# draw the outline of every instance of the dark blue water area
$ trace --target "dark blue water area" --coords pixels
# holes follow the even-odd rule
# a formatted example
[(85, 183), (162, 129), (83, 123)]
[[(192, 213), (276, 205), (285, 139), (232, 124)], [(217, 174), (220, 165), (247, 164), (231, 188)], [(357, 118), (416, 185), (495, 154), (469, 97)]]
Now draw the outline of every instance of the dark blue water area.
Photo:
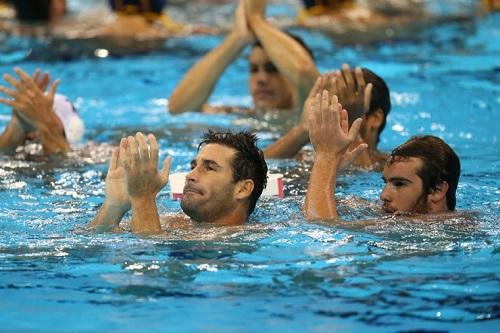
[[(273, 114), (251, 119), (244, 115), (202, 115), (194, 112), (172, 117), (167, 113), (168, 97), (187, 69), (222, 40), (221, 36), (176, 38), (165, 42), (165, 49), (148, 55), (49, 61), (25, 58), (28, 46), (21, 40), (12, 42), (8, 52), (0, 54), (0, 72), (11, 72), (14, 65), (31, 71), (39, 66), (62, 80), (59, 91), (74, 101), (87, 127), (79, 152), (65, 161), (51, 161), (38, 157), (22, 158), (0, 157), (0, 322), (3, 332), (166, 332), (251, 332), (273, 330), (292, 332), (472, 332), (498, 332), (500, 325), (500, 175), (498, 121), (500, 106), (500, 16), (496, 14), (464, 22), (429, 27), (406, 40), (360, 45), (339, 45), (319, 32), (294, 29), (313, 48), (321, 72), (334, 69), (344, 62), (368, 67), (385, 79), (390, 87), (392, 107), (379, 147), (386, 152), (416, 134), (435, 134), (447, 140), (462, 160), (462, 174), (457, 196), (457, 210), (473, 217), (410, 223), (400, 218), (379, 218), (369, 226), (354, 223), (338, 226), (311, 224), (304, 221), (301, 211), (309, 167), (295, 160), (269, 160), (270, 170), (285, 173), (286, 198), (263, 197), (246, 227), (222, 228), (201, 225), (191, 230), (169, 230), (165, 237), (139, 238), (127, 232), (96, 234), (81, 229), (92, 219), (104, 197), (104, 181), (110, 149), (123, 136), (139, 131), (152, 132), (159, 138), (162, 156), (174, 156), (172, 171), (185, 171), (195, 154), (198, 140), (207, 127), (222, 129), (246, 128), (256, 130), (263, 147), (274, 141), (292, 122)], [(247, 90), (248, 70), (245, 54), (227, 69), (210, 98), (210, 103), (252, 106)], [(382, 184), (380, 172), (347, 172), (339, 178), (338, 196), (347, 201), (357, 196), (377, 203)], [(374, 218), (373, 211), (361, 204), (355, 210), (342, 203), (339, 210), (351, 220)], [(162, 216), (181, 211), (178, 202), (170, 200), (168, 187), (158, 196)], [(9, 121), (10, 109), (0, 105), (0, 129)], [(287, 12), (278, 6), (273, 11)]]

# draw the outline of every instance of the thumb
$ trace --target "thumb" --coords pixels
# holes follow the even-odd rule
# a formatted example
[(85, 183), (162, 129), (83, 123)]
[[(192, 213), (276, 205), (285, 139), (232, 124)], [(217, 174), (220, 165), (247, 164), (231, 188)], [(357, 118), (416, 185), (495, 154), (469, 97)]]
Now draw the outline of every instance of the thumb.
[(364, 108), (365, 114), (369, 111), (370, 107), (372, 94), (372, 90), (373, 86), (372, 83), (367, 83), (369, 84), (365, 87), (364, 96)]
[(169, 178), (170, 164), (171, 166), (172, 157), (168, 157), (164, 160), (162, 169), (160, 171), (160, 175), (162, 183), (162, 184), (166, 184), (168, 182)]

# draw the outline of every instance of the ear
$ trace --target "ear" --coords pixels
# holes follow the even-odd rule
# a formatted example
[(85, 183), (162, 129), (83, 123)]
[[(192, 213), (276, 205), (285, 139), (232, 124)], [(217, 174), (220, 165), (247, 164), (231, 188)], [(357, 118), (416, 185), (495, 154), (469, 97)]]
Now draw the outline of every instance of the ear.
[(247, 179), (239, 181), (236, 185), (235, 190), (235, 195), (236, 199), (241, 200), (246, 199), (251, 196), (252, 193), (254, 188), (254, 183), (252, 179)]
[(441, 183), (437, 185), (435, 189), (429, 194), (428, 195), (428, 203), (432, 206), (430, 207), (435, 207), (439, 209), (445, 209), (447, 208), (446, 197), (447, 192), (449, 188), (449, 184), (445, 181), (442, 181)]
[(365, 121), (367, 129), (368, 128), (374, 130), (372, 129), (378, 130), (382, 124), (384, 119), (384, 115), (382, 109), (379, 108), (374, 112), (369, 115), (367, 115)]

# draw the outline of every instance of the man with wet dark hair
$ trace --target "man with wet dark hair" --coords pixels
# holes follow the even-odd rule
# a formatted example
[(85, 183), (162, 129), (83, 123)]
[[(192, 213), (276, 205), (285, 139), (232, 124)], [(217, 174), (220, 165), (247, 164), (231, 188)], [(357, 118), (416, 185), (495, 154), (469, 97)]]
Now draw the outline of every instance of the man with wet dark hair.
[[(442, 140), (433, 136), (420, 136), (412, 138), (405, 143), (393, 150), (383, 170), (383, 178), (385, 182), (385, 186), (380, 196), (383, 203), (382, 208), (386, 213), (439, 213), (454, 210), (456, 203), (456, 192), (460, 171), (460, 162), (458, 157), (452, 149)], [(337, 172), (345, 161), (348, 150), (354, 143), (361, 124), (361, 119), (356, 119), (349, 130), (347, 111), (339, 104), (336, 96), (331, 97), (326, 90), (316, 96), (317, 103), (312, 106), (310, 116), (310, 138), (315, 150), (315, 159), (308, 186), (304, 209), (306, 218), (310, 220), (338, 220), (338, 215), (335, 200), (335, 194)]]
[(66, 0), (37, 0), (33, 1), (19, 0), (12, 0), (12, 3), (16, 11), (16, 16), (18, 20), (24, 23), (47, 23), (56, 21), (66, 13)]
[[(197, 156), (191, 163), (191, 172), (187, 174), (180, 207), (192, 221), (210, 223), (216, 225), (242, 225), (254, 209), (256, 203), (266, 185), (267, 167), (262, 151), (257, 148), (255, 135), (246, 132), (238, 133), (225, 133), (209, 132), (203, 139)], [(156, 204), (156, 196), (168, 181), (171, 158), (166, 158), (162, 170), (158, 171), (158, 146), (155, 138), (152, 134), (148, 135), (149, 147), (142, 133), (137, 133), (135, 137), (131, 136), (121, 140), (120, 147), (113, 151), (106, 180), (106, 198), (95, 218), (88, 226), (104, 230), (115, 229), (126, 212), (132, 210), (131, 228), (133, 233), (148, 234), (156, 234), (162, 232)], [(186, 220), (186, 216), (178, 216), (172, 221)]]
[(384, 80), (369, 69), (363, 68), (350, 69), (348, 65), (344, 64), (341, 70), (325, 74), (318, 78), (303, 107), (303, 115), (301, 121), (291, 129), (277, 141), (265, 149), (266, 158), (293, 158), (303, 146), (309, 143), (308, 115), (310, 106), (315, 103), (315, 97), (325, 89), (337, 96), (339, 101), (349, 113), (350, 122), (358, 118), (363, 119), (356, 142), (366, 144), (366, 149), (357, 150), (353, 164), (359, 167), (368, 168), (380, 168), (388, 156), (377, 149), (381, 133), (385, 126), (387, 117), (391, 108), (389, 90)]
[[(451, 147), (438, 137), (428, 135), (426, 136), (415, 136), (393, 150), (384, 169), (384, 179), (386, 185), (381, 195), (384, 210), (388, 212), (408, 211), (425, 212), (437, 212), (447, 210), (454, 210), (456, 205), (456, 194), (460, 173), (460, 160)], [(404, 177), (397, 176), (399, 171), (411, 167), (420, 180), (421, 184), (416, 191), (412, 191), (412, 184)], [(408, 200), (413, 196), (415, 200)]]
[(249, 88), (256, 109), (300, 110), (319, 73), (312, 58), (310, 50), (303, 48), (305, 44), (292, 36), (281, 31), (267, 22), (264, 15), (266, 0), (241, 0), (235, 12), (234, 27), (221, 44), (206, 55), (191, 68), (178, 85), (169, 99), (169, 113), (179, 113), (190, 111), (216, 112), (225, 111), (231, 111), (231, 107), (215, 108), (205, 104), (220, 77), (229, 64), (237, 58), (245, 47), (255, 39), (258, 41), (253, 45), (248, 59), (250, 67)]

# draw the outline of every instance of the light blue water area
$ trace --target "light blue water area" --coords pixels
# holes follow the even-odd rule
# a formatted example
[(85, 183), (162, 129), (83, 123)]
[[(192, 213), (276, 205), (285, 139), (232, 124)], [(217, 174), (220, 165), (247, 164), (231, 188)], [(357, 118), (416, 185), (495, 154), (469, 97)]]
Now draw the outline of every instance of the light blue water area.
[[(158, 135), (162, 156), (174, 156), (173, 171), (186, 170), (195, 153), (199, 136), (209, 127), (220, 129), (247, 128), (257, 130), (263, 147), (273, 141), (289, 124), (275, 115), (252, 120), (243, 115), (210, 116), (191, 113), (173, 117), (166, 112), (169, 95), (186, 70), (207, 51), (222, 41), (222, 37), (192, 37), (169, 40), (164, 51), (146, 55), (102, 59), (88, 58), (60, 61), (17, 60), (1, 58), (0, 72), (11, 72), (13, 64), (31, 71), (40, 66), (63, 80), (59, 90), (75, 102), (86, 124), (85, 142), (94, 141), (81, 149), (81, 154), (63, 162), (0, 156), (0, 323), (2, 332), (251, 332), (275, 330), (285, 332), (407, 332), (414, 331), (445, 332), (498, 332), (500, 327), (500, 176), (498, 122), (500, 106), (500, 45), (499, 14), (430, 28), (408, 41), (341, 47), (318, 32), (296, 30), (313, 48), (321, 71), (336, 68), (343, 62), (369, 67), (385, 79), (391, 90), (392, 110), (379, 146), (387, 152), (416, 133), (435, 134), (449, 142), (462, 159), (462, 176), (458, 191), (458, 210), (476, 212), (474, 218), (408, 223), (401, 219), (381, 219), (368, 227), (315, 225), (305, 222), (300, 212), (309, 168), (294, 160), (268, 162), (272, 170), (285, 172), (286, 198), (262, 198), (247, 226), (230, 228), (199, 227), (192, 231), (172, 230), (166, 238), (138, 238), (129, 233), (93, 234), (79, 229), (91, 220), (104, 196), (104, 182), (109, 146), (117, 143), (121, 137), (139, 130)], [(247, 66), (244, 56), (230, 66), (218, 84), (210, 101), (249, 106)], [(357, 172), (340, 176), (339, 196), (357, 196), (376, 201), (383, 183), (378, 172)], [(170, 200), (168, 187), (159, 196), (162, 214), (179, 210), (179, 203)], [(6, 126), (11, 110), (0, 106), (0, 129)], [(370, 213), (340, 207), (357, 219)]]

